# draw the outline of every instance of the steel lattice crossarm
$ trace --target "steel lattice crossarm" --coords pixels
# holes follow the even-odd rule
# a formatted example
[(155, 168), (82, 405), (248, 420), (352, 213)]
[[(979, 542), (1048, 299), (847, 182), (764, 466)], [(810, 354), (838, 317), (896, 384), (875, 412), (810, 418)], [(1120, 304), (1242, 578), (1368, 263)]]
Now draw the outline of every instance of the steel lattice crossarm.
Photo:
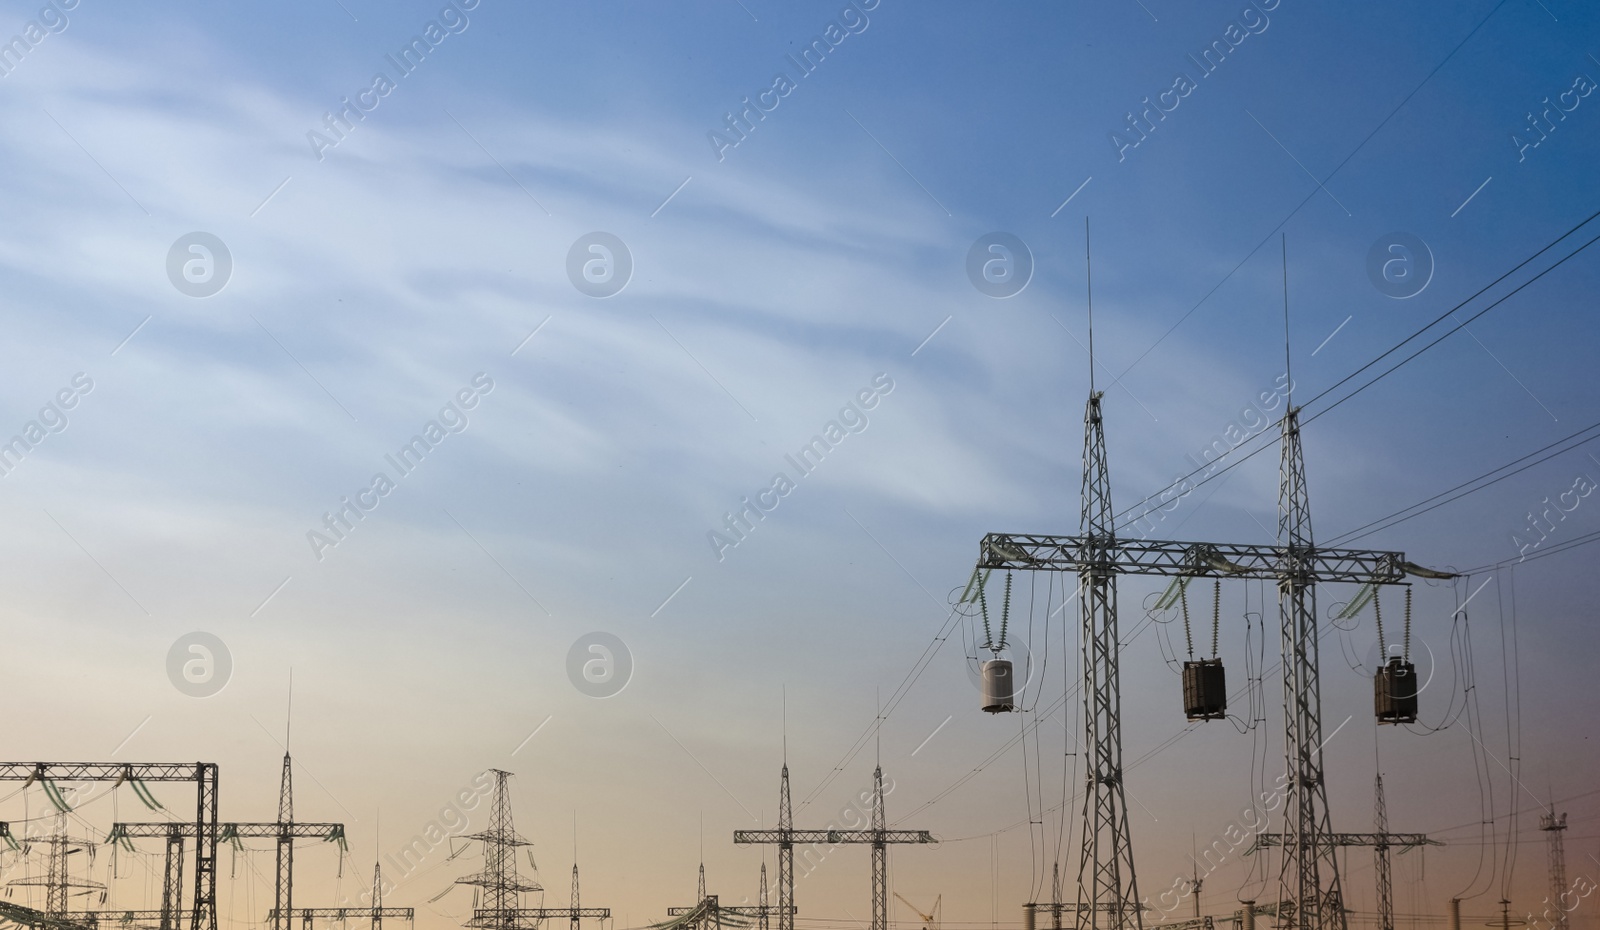
[(576, 909), (569, 907), (519, 908), (510, 911), (492, 911), (488, 909), (475, 909), (473, 918), (480, 919), (495, 914), (505, 914), (515, 918), (540, 920), (548, 918), (587, 918), (610, 919), (611, 909), (603, 907), (581, 907)]
[[(455, 884), (486, 886), (492, 883), (497, 883), (495, 887), (500, 887), (512, 892), (538, 892), (546, 890), (538, 882), (524, 881), (519, 878), (503, 881), (499, 881), (496, 876), (488, 872), (480, 871), (457, 879)], [(501, 911), (518, 910), (518, 908), (489, 908), (484, 910)]]
[(0, 781), (32, 781), (49, 778), (61, 781), (146, 781), (191, 782), (199, 780), (202, 769), (216, 770), (215, 763), (72, 763), (50, 762), (0, 762)]
[(38, 910), (0, 901), (0, 920), (41, 930), (96, 930), (100, 928), (125, 927), (158, 923), (164, 919), (187, 919), (191, 916), (187, 911), (169, 915), (160, 910), (148, 909), (120, 909), (82, 912), (68, 917), (52, 917)]
[[(780, 908), (776, 905), (754, 906), (745, 905), (733, 906), (725, 906), (717, 903), (717, 895), (708, 896), (709, 906), (720, 913), (729, 914), (746, 917), (759, 917), (765, 915), (778, 913)], [(694, 907), (670, 907), (667, 911), (668, 916), (681, 916), (693, 914), (708, 904), (703, 903)], [(797, 913), (797, 908), (790, 907), (790, 913)], [(554, 911), (562, 911), (562, 909), (550, 909)]]
[[(305, 926), (310, 927), (314, 919), (332, 919), (342, 922), (351, 918), (368, 917), (393, 917), (410, 921), (414, 919), (414, 909), (410, 907), (298, 907), (290, 909), (290, 917), (301, 917)], [(278, 909), (274, 908), (269, 911), (267, 919), (269, 923), (277, 920), (279, 915)]]
[[(216, 930), (216, 870), (218, 827), (219, 768), (215, 763), (199, 762), (174, 763), (0, 762), (0, 781), (22, 781), (26, 786), (35, 782), (67, 781), (113, 782), (115, 786), (130, 782), (138, 792), (141, 782), (193, 782), (197, 787), (195, 820), (184, 826), (196, 840), (196, 853), (193, 867), (194, 885), (192, 908), (187, 912), (190, 930)], [(0, 911), (0, 918), (24, 922)]]
[[(344, 842), (345, 835), (343, 823), (287, 823), (264, 822), (260, 823), (219, 823), (218, 840), (225, 841), (240, 838), (276, 838), (281, 835), (293, 838), (319, 838), (332, 842)], [(124, 838), (166, 838), (175, 830), (186, 839), (196, 836), (196, 825), (186, 822), (147, 822), (143, 823), (115, 823), (106, 841), (115, 842)]]
[(1401, 552), (1341, 549), (1317, 547), (1292, 551), (1281, 546), (1128, 539), (1107, 540), (1093, 537), (989, 533), (982, 539), (977, 569), (1028, 570), (1079, 572), (1095, 567), (1131, 574), (1279, 579), (1291, 553), (1304, 577), (1309, 581), (1391, 584), (1403, 583), (1408, 575), (1431, 578), (1454, 577), (1409, 562)]
[(928, 831), (908, 830), (790, 830), (735, 830), (734, 839), (735, 844), (764, 844), (779, 843), (812, 844), (868, 844), (880, 842), (894, 844), (935, 844), (939, 841)]
[(162, 920), (168, 918), (179, 920), (188, 919), (190, 915), (186, 912), (178, 912), (168, 916), (158, 909), (111, 909), (113, 910), (91, 911), (82, 915), (85, 926), (103, 928), (122, 926), (144, 925), (153, 923), (159, 925)]
[[(1420, 846), (1441, 846), (1445, 844), (1420, 833), (1329, 833), (1321, 835), (1321, 843), (1328, 846), (1343, 847), (1364, 847), (1397, 848), (1402, 852)], [(1281, 833), (1263, 833), (1258, 835), (1255, 842), (1244, 854), (1249, 855), (1258, 849), (1284, 846), (1285, 835)]]
[[(500, 930), (540, 930), (543, 920), (553, 917), (571, 917), (573, 909), (569, 908), (476, 908), (472, 916), (463, 926), (478, 928), (496, 928)], [(578, 916), (609, 918), (611, 911), (607, 908), (578, 908)]]

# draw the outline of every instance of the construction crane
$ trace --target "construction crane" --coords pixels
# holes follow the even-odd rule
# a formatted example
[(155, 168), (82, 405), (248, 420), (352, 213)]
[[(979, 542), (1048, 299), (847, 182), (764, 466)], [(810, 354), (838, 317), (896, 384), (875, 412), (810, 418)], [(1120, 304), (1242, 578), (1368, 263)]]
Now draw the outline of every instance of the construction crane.
[(942, 894), (938, 896), (932, 909), (933, 913), (924, 913), (901, 894), (895, 891), (894, 896), (912, 910), (924, 923), (924, 930), (939, 930), (940, 922), (937, 916), (942, 902)]

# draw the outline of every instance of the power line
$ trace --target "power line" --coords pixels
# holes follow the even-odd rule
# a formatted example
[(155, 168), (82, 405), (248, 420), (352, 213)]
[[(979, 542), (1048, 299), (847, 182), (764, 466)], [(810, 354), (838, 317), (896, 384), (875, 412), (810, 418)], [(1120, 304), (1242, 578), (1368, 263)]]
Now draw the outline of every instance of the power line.
[[(1423, 335), (1498, 284), (1600, 216), (1597, 210), (1530, 256), (1452, 307), (1443, 314), (1306, 402), (1302, 409), (1318, 402), (1335, 390)], [(1301, 425), (1309, 423), (1370, 387), (1510, 298), (1600, 240), (1600, 236), (1596, 236), (1565, 255), (1518, 286), (1397, 363), (1305, 419)], [(1124, 528), (1160, 509), (1165, 500), (1153, 507), (1147, 505), (1197, 475), (1215, 467), (1223, 458), (1268, 434), (1262, 431), (1209, 462), (1192, 470), (1118, 514), (1117, 528)], [(1261, 445), (1244, 456), (1207, 474), (1189, 488), (1190, 492), (1247, 461), (1271, 446)], [(1143, 507), (1137, 515), (1129, 517), (1133, 510)]]
[(1599, 421), (1503, 465), (1497, 467), (1426, 499), (1337, 536), (1329, 541), (1333, 545), (1356, 540), (1406, 521), (1482, 489), (1579, 446), (1597, 437), (1592, 436), (1531, 462), (1472, 489), (1444, 500), (1440, 499), (1540, 454), (1565, 444), (1584, 434), (1600, 430)]

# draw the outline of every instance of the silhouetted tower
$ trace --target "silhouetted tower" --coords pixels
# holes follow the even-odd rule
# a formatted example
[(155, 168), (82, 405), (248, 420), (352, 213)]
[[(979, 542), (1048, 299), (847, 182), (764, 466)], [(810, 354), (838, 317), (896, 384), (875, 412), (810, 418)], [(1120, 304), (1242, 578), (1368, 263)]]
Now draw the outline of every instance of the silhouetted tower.
[(570, 930), (580, 930), (580, 922), (578, 914), (580, 907), (579, 880), (579, 872), (578, 865), (574, 863), (572, 874), (571, 903)]
[(168, 829), (166, 840), (166, 849), (160, 923), (160, 930), (176, 930), (178, 924), (181, 902), (183, 865), (185, 844), (181, 824), (173, 824)]
[(70, 855), (91, 848), (90, 844), (70, 838), (67, 831), (67, 810), (58, 810), (53, 831), (48, 840), (45, 877), (20, 878), (5, 883), (9, 887), (43, 887), (45, 894), (45, 917), (57, 921), (68, 918), (68, 902), (75, 892), (80, 894), (106, 890), (104, 884), (87, 879), (73, 879), (70, 870)]
[(1082, 662), (1085, 740), (1088, 756), (1079, 869), (1077, 924), (1078, 929), (1143, 930), (1123, 780), (1120, 707), (1115, 528), (1101, 408), (1102, 393), (1092, 389), (1085, 410), (1085, 425), (1080, 536), (1086, 539), (1080, 573)]
[(758, 930), (769, 930), (769, 905), (767, 871), (765, 862), (763, 862), (760, 871), (760, 880), (758, 902), (759, 913), (758, 918)]
[(1382, 841), (1375, 848), (1375, 863), (1377, 875), (1378, 907), (1378, 930), (1394, 930), (1394, 918), (1390, 864), (1390, 847), (1388, 841), (1388, 823), (1382, 778), (1380, 773), (1375, 780), (1375, 830)]
[(794, 900), (793, 855), (793, 825), (789, 771), (785, 760), (782, 768), (778, 820), (778, 902), (779, 930), (793, 930)]
[(375, 861), (372, 893), (371, 924), (371, 930), (381, 930), (383, 913), (382, 894), (381, 863)]
[[(937, 842), (928, 831), (886, 829), (882, 770), (880, 765), (874, 772), (873, 810), (870, 828), (853, 830), (794, 830), (789, 819), (787, 766), (783, 771), (779, 829), (770, 830), (738, 830), (733, 833), (735, 844), (770, 844), (780, 846), (780, 901), (778, 907), (781, 925), (791, 926), (794, 912), (792, 882), (782, 882), (788, 863), (784, 854), (796, 842), (803, 844), (828, 844), (831, 848), (843, 844), (870, 845), (872, 852), (872, 915), (869, 925), (870, 930), (887, 930), (887, 846), (895, 844), (931, 844)], [(757, 908), (741, 909), (742, 916), (760, 916)]]
[(542, 891), (540, 884), (521, 880), (516, 861), (517, 847), (532, 845), (514, 831), (507, 783), (511, 773), (501, 770), (491, 770), (496, 779), (487, 830), (468, 836), (483, 843), (485, 867), (477, 873), (458, 879), (457, 883), (477, 886), (474, 914), (463, 926), (488, 930), (536, 930), (540, 919), (523, 914), (520, 905), (520, 894), (525, 891)]
[(66, 811), (61, 811), (56, 816), (55, 829), (50, 838), (47, 869), (46, 904), (45, 911), (48, 916), (57, 918), (64, 917), (67, 911), (68, 885), (68, 868), (67, 857), (70, 851), (67, 836)]
[(1540, 829), (1547, 834), (1550, 888), (1546, 912), (1550, 913), (1553, 906), (1553, 930), (1569, 930), (1568, 910), (1562, 905), (1562, 898), (1567, 892), (1563, 834), (1567, 827), (1567, 813), (1556, 814), (1552, 801), (1550, 813), (1541, 816)]
[(1331, 830), (1323, 772), (1318, 637), (1313, 565), (1316, 556), (1297, 408), (1289, 406), (1282, 421), (1278, 544), (1282, 552), (1279, 587), (1286, 739), (1286, 831), (1280, 885), (1279, 922), (1296, 930), (1345, 930), (1346, 924), (1334, 847), (1327, 840)]
[(277, 824), (279, 829), (276, 841), (276, 885), (274, 918), (272, 924), (274, 930), (290, 930), (293, 905), (292, 873), (293, 869), (293, 833), (292, 766), (290, 754), (285, 751), (281, 776)]
[(887, 844), (885, 840), (886, 822), (884, 807), (883, 781), (881, 765), (877, 765), (874, 772), (874, 796), (872, 816), (872, 877), (873, 909), (870, 930), (887, 930), (888, 899), (887, 874)]

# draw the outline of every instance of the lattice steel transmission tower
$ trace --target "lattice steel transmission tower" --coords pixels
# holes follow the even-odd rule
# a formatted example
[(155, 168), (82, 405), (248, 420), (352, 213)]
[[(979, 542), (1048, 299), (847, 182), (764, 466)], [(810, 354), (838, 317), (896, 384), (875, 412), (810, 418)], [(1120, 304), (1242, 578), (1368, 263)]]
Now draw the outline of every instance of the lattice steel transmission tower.
[(1081, 930), (1104, 927), (1108, 930), (1143, 930), (1123, 780), (1116, 573), (1117, 547), (1101, 407), (1102, 392), (1092, 391), (1086, 405), (1080, 536), (1084, 541), (1080, 567), (1082, 663), (1085, 739), (1088, 758), (1078, 879), (1079, 896), (1076, 926)]
[(293, 907), (293, 831), (292, 764), (290, 754), (286, 751), (284, 756), (281, 776), (277, 823), (279, 827), (276, 840), (276, 904), (272, 926), (276, 930), (290, 930)]
[(873, 930), (888, 930), (887, 846), (902, 844), (931, 844), (937, 842), (929, 832), (918, 830), (891, 830), (886, 827), (882, 770), (880, 765), (874, 770), (873, 811), (870, 828), (850, 830), (832, 828), (821, 830), (794, 830), (789, 813), (788, 774), (786, 764), (783, 770), (779, 827), (772, 830), (739, 830), (734, 833), (734, 844), (766, 844), (779, 846), (780, 874), (778, 911), (780, 927), (793, 925), (792, 847), (794, 843), (835, 846), (846, 844), (870, 845), (872, 852), (872, 911), (869, 927)]
[(873, 907), (870, 930), (888, 930), (888, 904), (886, 822), (884, 799), (882, 769), (880, 764), (874, 770), (874, 800), (872, 814), (872, 837), (871, 842)]
[(1547, 843), (1550, 887), (1548, 901), (1554, 908), (1553, 930), (1569, 930), (1568, 909), (1562, 905), (1562, 898), (1567, 892), (1564, 846), (1564, 832), (1567, 828), (1567, 813), (1556, 814), (1553, 803), (1549, 813), (1541, 816), (1540, 829), (1547, 834)]
[[(1289, 406), (1282, 422), (1278, 539), (1282, 560), (1279, 581), (1280, 620), (1283, 658), (1283, 691), (1286, 721), (1286, 834), (1280, 884), (1280, 920), (1299, 930), (1345, 930), (1346, 922), (1334, 847), (1325, 841), (1332, 832), (1323, 773), (1318, 629), (1313, 564), (1317, 553), (1312, 534), (1310, 509), (1297, 408)], [(1284, 906), (1293, 902), (1292, 915)]]
[(496, 779), (487, 830), (467, 837), (482, 842), (484, 849), (484, 866), (481, 871), (458, 879), (457, 883), (477, 886), (474, 914), (463, 926), (485, 930), (536, 930), (544, 915), (534, 916), (520, 908), (520, 893), (544, 890), (538, 883), (525, 881), (520, 878), (516, 861), (517, 848), (532, 844), (516, 833), (513, 823), (508, 790), (509, 771), (491, 770)]
[(69, 855), (91, 849), (93, 844), (72, 839), (68, 833), (67, 809), (57, 811), (53, 830), (47, 839), (48, 847), (45, 877), (14, 879), (7, 883), (8, 887), (43, 886), (45, 893), (45, 905), (43, 913), (47, 918), (58, 921), (78, 918), (78, 914), (68, 915), (69, 898), (73, 895), (105, 890), (105, 885), (90, 879), (74, 879), (71, 874)]
[[(1388, 842), (1383, 842), (1375, 848), (1375, 868), (1377, 881), (1379, 930), (1394, 930), (1394, 917), (1391, 874), (1390, 849)], [(1382, 777), (1379, 773), (1375, 781), (1375, 814), (1374, 825), (1377, 833), (1386, 838), (1388, 833), (1388, 821)]]
[[(1439, 846), (1443, 844), (1420, 833), (1389, 833), (1386, 803), (1381, 775), (1376, 778), (1375, 833), (1322, 833), (1318, 841), (1331, 850), (1354, 847), (1374, 848), (1379, 930), (1394, 930), (1394, 919), (1391, 874), (1391, 853), (1403, 854), (1414, 848), (1426, 846)], [(1256, 840), (1245, 854), (1250, 855), (1262, 848), (1285, 846), (1289, 840), (1289, 834), (1265, 832), (1257, 835)]]
[(778, 822), (777, 862), (778, 876), (779, 930), (794, 930), (794, 925), (793, 824), (789, 771), (785, 760), (782, 768)]

